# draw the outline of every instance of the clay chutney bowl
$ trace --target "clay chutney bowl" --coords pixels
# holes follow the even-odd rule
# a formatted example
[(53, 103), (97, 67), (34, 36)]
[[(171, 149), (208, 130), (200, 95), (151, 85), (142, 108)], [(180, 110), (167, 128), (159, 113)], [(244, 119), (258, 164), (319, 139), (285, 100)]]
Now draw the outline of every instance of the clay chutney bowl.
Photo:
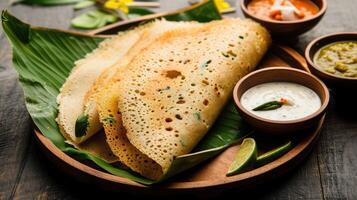
[(305, 51), (305, 57), (307, 61), (309, 68), (313, 74), (317, 76), (325, 82), (330, 86), (337, 89), (341, 89), (349, 91), (356, 91), (357, 85), (357, 78), (340, 76), (336, 75), (326, 72), (314, 63), (314, 57), (317, 52), (323, 47), (330, 44), (341, 41), (357, 41), (357, 32), (346, 32), (342, 33), (335, 33), (323, 36), (316, 39), (309, 43)]
[(270, 19), (259, 17), (251, 13), (248, 9), (248, 4), (253, 0), (241, 0), (240, 6), (244, 16), (258, 22), (268, 29), (272, 35), (276, 37), (280, 36), (292, 38), (302, 34), (310, 30), (317, 25), (324, 15), (327, 9), (327, 0), (312, 0), (319, 8), (319, 12), (312, 17), (304, 19), (291, 21), (281, 21)]
[[(289, 136), (293, 134), (301, 134), (305, 130), (312, 128), (317, 125), (322, 116), (324, 115), (329, 102), (329, 92), (324, 83), (314, 76), (304, 71), (286, 67), (272, 67), (255, 71), (242, 78), (236, 85), (233, 92), (234, 101), (239, 112), (244, 120), (251, 125), (253, 129), (261, 133), (282, 136)], [(293, 82), (307, 87), (313, 90), (320, 97), (321, 103), (321, 107), (314, 113), (305, 117), (294, 120), (280, 121), (267, 119), (255, 115), (243, 107), (240, 100), (243, 94), (249, 89), (260, 84), (267, 83), (270, 82)]]

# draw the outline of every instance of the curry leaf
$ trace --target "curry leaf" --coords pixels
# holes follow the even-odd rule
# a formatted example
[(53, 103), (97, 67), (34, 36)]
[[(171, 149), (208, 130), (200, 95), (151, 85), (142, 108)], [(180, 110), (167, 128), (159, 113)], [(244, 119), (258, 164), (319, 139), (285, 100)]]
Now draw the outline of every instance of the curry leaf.
[(143, 8), (136, 7), (133, 7), (129, 8), (128, 18), (130, 18), (130, 19), (146, 15), (153, 14), (154, 14), (154, 12), (150, 10)]
[(283, 103), (282, 103), (278, 101), (271, 101), (266, 103), (265, 103), (254, 108), (253, 111), (265, 111), (274, 110), (279, 108), (282, 107)]
[(75, 128), (75, 136), (77, 137), (81, 137), (85, 135), (89, 125), (88, 119), (88, 115), (81, 114), (77, 119), (76, 121)]

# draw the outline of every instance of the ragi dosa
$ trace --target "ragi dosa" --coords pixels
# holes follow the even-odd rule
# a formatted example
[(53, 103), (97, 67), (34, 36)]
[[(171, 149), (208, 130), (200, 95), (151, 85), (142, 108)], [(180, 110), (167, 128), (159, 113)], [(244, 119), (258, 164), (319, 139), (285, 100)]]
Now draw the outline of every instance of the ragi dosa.
[(231, 19), (209, 22), (201, 26), (177, 29), (166, 32), (145, 48), (132, 59), (128, 65), (117, 71), (109, 86), (98, 94), (98, 107), (101, 121), (104, 125), (107, 141), (114, 154), (118, 157), (120, 161), (135, 171), (151, 179), (160, 179), (169, 169), (174, 158), (190, 152), (212, 126), (231, 95), (234, 86), (239, 79), (254, 69), (267, 50), (271, 42), (268, 32), (261, 26), (249, 20)]

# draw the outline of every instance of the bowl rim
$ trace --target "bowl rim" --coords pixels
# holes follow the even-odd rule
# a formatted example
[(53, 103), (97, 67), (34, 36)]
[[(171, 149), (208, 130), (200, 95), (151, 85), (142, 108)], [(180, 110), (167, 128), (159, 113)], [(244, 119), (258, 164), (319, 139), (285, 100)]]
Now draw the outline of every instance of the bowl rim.
[(325, 13), (327, 9), (327, 0), (321, 0), (322, 2), (322, 6), (317, 14), (312, 17), (304, 19), (299, 20), (285, 21), (281, 21), (268, 19), (259, 17), (250, 13), (246, 5), (246, 1), (248, 0), (241, 0), (240, 7), (244, 13), (248, 15), (255, 20), (259, 20), (265, 22), (279, 24), (283, 25), (286, 24), (298, 24), (303, 23), (317, 19), (323, 16)]
[[(313, 67), (316, 70), (326, 76), (329, 77), (336, 79), (345, 80), (357, 81), (357, 76), (356, 78), (339, 76), (340, 75), (335, 75), (324, 71), (315, 65), (313, 58), (317, 52), (317, 50), (311, 58), (310, 53), (312, 48), (321, 41), (328, 38), (332, 38), (345, 35), (355, 35), (357, 38), (357, 32), (334, 32), (336, 33), (332, 33), (325, 35), (321, 36), (311, 41), (308, 45), (305, 50), (305, 58), (309, 66)], [(349, 41), (347, 40), (338, 40), (334, 42), (342, 41)], [(328, 44), (332, 44), (333, 42), (332, 42)]]
[[(298, 124), (303, 122), (308, 121), (319, 116), (320, 115), (325, 111), (329, 103), (330, 96), (329, 91), (326, 85), (319, 79), (315, 76), (310, 73), (306, 72), (302, 70), (290, 68), (288, 67), (277, 66), (275, 67), (271, 67), (255, 71), (247, 75), (238, 81), (234, 88), (233, 93), (234, 102), (243, 113), (253, 118), (254, 118), (261, 122), (265, 123), (278, 124), (289, 125)], [(311, 78), (319, 84), (322, 88), (325, 95), (325, 100), (323, 100), (319, 95), (319, 97), (322, 102), (321, 101), (321, 106), (318, 110), (311, 114), (301, 118), (293, 120), (281, 121), (283, 120), (272, 120), (264, 118), (258, 116), (253, 114), (243, 107), (240, 101), (240, 98), (238, 98), (238, 91), (243, 82), (250, 78), (254, 75), (260, 73), (266, 73), (273, 70), (283, 70), (288, 71), (291, 73), (297, 73), (304, 74)], [(312, 89), (315, 93), (316, 91), (311, 88), (307, 86), (304, 86)]]

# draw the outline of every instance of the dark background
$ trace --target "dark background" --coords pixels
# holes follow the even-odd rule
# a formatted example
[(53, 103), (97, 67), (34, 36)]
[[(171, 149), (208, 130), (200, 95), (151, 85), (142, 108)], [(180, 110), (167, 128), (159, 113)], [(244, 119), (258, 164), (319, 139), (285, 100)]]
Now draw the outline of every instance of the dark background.
[[(0, 26), (0, 199), (91, 199), (95, 198), (110, 199), (114, 197), (118, 199), (131, 196), (121, 191), (114, 193), (103, 191), (86, 184), (76, 182), (72, 178), (60, 173), (46, 160), (38, 147), (34, 138), (32, 122), (24, 104), (23, 93), (17, 79), (17, 75), (11, 64), (11, 48)], [(324, 127), (320, 138), (311, 154), (296, 170), (276, 180), (272, 183), (267, 183), (255, 189), (241, 193), (231, 191), (225, 195), (234, 194), (229, 198), (240, 199), (357, 199), (357, 101), (348, 101), (347, 97), (336, 100), (336, 95), (332, 92), (332, 97)], [(308, 33), (301, 36), (296, 44), (291, 45), (302, 54), (309, 41), (313, 39), (328, 33), (346, 31), (357, 31), (357, 0), (328, 0), (328, 11), (318, 26)], [(21, 19), (34, 25), (64, 29), (69, 29), (70, 21), (75, 15), (72, 5), (62, 6), (46, 7), (22, 5), (9, 6), (10, 0), (0, 0), (0, 10), (7, 9), (13, 14)], [(188, 5), (187, 0), (161, 0), (161, 10), (170, 10)], [(241, 16), (241, 11), (237, 9), (237, 15)], [(352, 91), (348, 98), (356, 95)], [(184, 197), (165, 197), (171, 199)]]

